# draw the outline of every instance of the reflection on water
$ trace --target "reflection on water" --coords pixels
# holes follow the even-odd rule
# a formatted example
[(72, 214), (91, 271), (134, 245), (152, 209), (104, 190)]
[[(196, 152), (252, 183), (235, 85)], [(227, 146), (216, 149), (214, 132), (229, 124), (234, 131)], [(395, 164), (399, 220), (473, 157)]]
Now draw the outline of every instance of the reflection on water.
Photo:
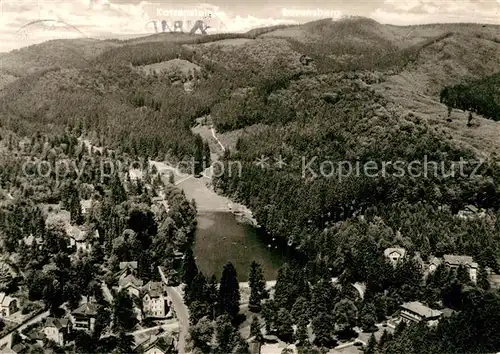
[(277, 271), (284, 261), (284, 254), (274, 244), (269, 247), (268, 242), (270, 242), (261, 231), (247, 224), (239, 223), (233, 214), (228, 212), (203, 212), (198, 214), (198, 221), (194, 251), (198, 266), (207, 277), (215, 274), (219, 279), (224, 265), (230, 261), (236, 266), (239, 281), (247, 281), (250, 264), (254, 260), (262, 265), (267, 280), (276, 280)]

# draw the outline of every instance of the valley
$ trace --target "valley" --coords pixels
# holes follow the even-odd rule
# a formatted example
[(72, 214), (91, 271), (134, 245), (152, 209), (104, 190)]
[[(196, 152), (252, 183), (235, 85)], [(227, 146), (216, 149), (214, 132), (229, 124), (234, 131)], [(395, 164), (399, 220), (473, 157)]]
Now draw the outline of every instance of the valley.
[[(164, 33), (126, 40), (51, 41), (0, 55), (1, 206), (0, 210), (2, 249), (23, 271), (17, 288), (4, 287), (6, 292), (23, 300), (23, 308), (41, 303), (58, 321), (69, 317), (81, 301), (74, 294), (94, 295), (93, 278), (109, 287), (112, 301), (98, 299), (101, 326), (95, 338), (81, 334), (61, 346), (61, 350), (93, 351), (115, 345), (123, 352), (146, 349), (130, 341), (125, 334), (160, 326), (146, 311), (158, 293), (182, 310), (182, 350), (194, 353), (248, 353), (252, 347), (304, 354), (351, 352), (401, 354), (479, 353), (500, 351), (500, 299), (497, 280), (500, 275), (500, 123), (496, 117), (500, 67), (500, 26), (476, 24), (383, 25), (365, 17), (336, 20), (325, 19), (294, 26), (260, 28), (241, 34), (196, 35)], [(407, 173), (382, 175), (303, 176), (303, 160), (317, 157), (311, 168), (318, 172), (325, 164), (376, 164), (425, 161), (449, 167), (466, 160), (468, 173), (476, 161), (484, 161), (476, 175), (447, 176), (443, 173), (422, 177)], [(87, 255), (78, 234), (74, 242), (82, 252), (61, 246), (70, 235), (46, 223), (46, 213), (56, 214), (62, 209), (72, 227), (97, 230), (101, 237), (88, 242), (98, 250)], [(57, 161), (88, 162), (88, 170), (77, 180), (73, 174), (40, 176), (22, 174), (25, 161), (54, 165)], [(116, 163), (138, 162), (141, 169), (124, 169), (107, 181), (99, 181), (104, 160)], [(159, 268), (169, 291), (156, 290)], [(40, 343), (24, 338), (23, 344), (33, 348)], [(281, 157), (286, 164), (266, 163)], [(90, 154), (83, 147), (100, 147)], [(17, 247), (22, 242), (31, 242), (31, 246)]]

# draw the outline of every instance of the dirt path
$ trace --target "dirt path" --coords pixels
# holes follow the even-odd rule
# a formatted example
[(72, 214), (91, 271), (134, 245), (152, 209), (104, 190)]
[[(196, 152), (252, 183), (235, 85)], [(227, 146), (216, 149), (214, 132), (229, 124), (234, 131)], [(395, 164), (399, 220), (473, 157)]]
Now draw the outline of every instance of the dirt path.
[(223, 151), (225, 151), (225, 147), (223, 145), (217, 137), (214, 129), (212, 125), (211, 127), (210, 127), (213, 138), (215, 139)]

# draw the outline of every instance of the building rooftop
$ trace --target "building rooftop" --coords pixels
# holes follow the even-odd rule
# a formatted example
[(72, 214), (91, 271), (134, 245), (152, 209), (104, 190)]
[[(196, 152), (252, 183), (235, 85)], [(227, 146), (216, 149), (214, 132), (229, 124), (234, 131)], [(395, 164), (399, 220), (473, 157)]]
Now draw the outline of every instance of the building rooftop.
[(436, 257), (432, 257), (429, 262), (430, 266), (432, 263), (432, 265), (439, 266), (441, 264), (441, 260), (440, 259)]
[(398, 253), (403, 257), (406, 255), (406, 250), (403, 248), (397, 247), (393, 247), (395, 248), (388, 248), (384, 250), (384, 256), (388, 257), (393, 253), (395, 252)]
[(401, 308), (409, 311), (415, 313), (424, 318), (432, 318), (439, 317), (443, 314), (441, 311), (432, 309), (424, 305), (420, 302), (419, 301), (415, 301), (413, 302), (408, 302), (401, 305)]
[(27, 346), (21, 343), (18, 343), (12, 347), (12, 350), (16, 353), (21, 353), (27, 350)]
[(476, 267), (479, 265), (478, 264), (474, 262), (472, 257), (470, 256), (449, 255), (444, 255), (444, 262), (455, 266), (464, 265), (468, 265), (472, 267)]
[(92, 199), (88, 199), (86, 200), (81, 200), (80, 202), (81, 208), (85, 210), (86, 208), (87, 210), (91, 208), (92, 204)]
[(6, 295), (6, 293), (2, 292), (0, 294), (0, 304), (3, 306), (9, 306), (11, 302), (16, 300), (16, 299), (10, 296)]
[(119, 282), (119, 287), (123, 288), (124, 287), (128, 286), (130, 284), (135, 287), (137, 287), (139, 288), (143, 286), (143, 281), (139, 279), (138, 279), (132, 274), (130, 274), (125, 277), (120, 279)]
[(77, 315), (94, 316), (97, 314), (97, 307), (95, 304), (89, 303), (85, 303), (72, 312), (73, 315)]
[(137, 261), (132, 261), (130, 262), (120, 262), (119, 266), (122, 270), (127, 268), (136, 269), (138, 268), (138, 264)]
[(467, 205), (465, 208), (465, 210), (475, 213), (477, 213), (479, 210), (476, 206), (472, 205)]
[(79, 227), (75, 226), (68, 226), (66, 230), (66, 231), (69, 236), (70, 237), (76, 241), (84, 241), (86, 238), (86, 232)]
[(45, 326), (48, 327), (55, 327), (58, 329), (64, 328), (68, 325), (68, 321), (67, 319), (63, 319), (48, 317), (46, 320)]
[(151, 335), (145, 340), (139, 344), (138, 348), (141, 348), (145, 352), (153, 348), (157, 348), (165, 352), (170, 348), (175, 347), (175, 342), (174, 338), (170, 335), (164, 332), (158, 332)]
[(144, 290), (152, 297), (158, 297), (164, 294), (165, 293), (164, 288), (164, 283), (162, 282), (156, 282), (150, 281), (144, 286)]

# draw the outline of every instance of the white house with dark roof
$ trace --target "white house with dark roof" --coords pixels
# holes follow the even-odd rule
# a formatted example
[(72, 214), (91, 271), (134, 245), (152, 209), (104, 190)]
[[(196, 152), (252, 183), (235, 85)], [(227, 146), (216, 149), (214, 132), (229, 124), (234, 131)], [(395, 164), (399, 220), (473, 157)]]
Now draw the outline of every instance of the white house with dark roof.
[(163, 282), (157, 282), (149, 281), (143, 288), (143, 309), (147, 317), (166, 317), (169, 312), (169, 306), (165, 286)]
[(474, 259), (470, 256), (452, 255), (444, 255), (443, 259), (443, 263), (447, 266), (453, 269), (457, 268), (460, 266), (464, 266), (468, 271), (470, 278), (472, 282), (476, 283), (477, 280), (478, 264), (472, 260)]
[(69, 247), (76, 247), (76, 251), (82, 251), (88, 254), (92, 249), (91, 240), (88, 239), (88, 231), (80, 227), (74, 226), (68, 226), (66, 231), (70, 239)]
[(83, 304), (71, 313), (70, 319), (75, 330), (84, 330), (89, 332), (93, 332), (95, 324), (97, 313), (97, 305), (89, 302)]
[(70, 327), (70, 321), (67, 319), (63, 319), (48, 317), (46, 320), (45, 325), (43, 331), (47, 339), (51, 340), (63, 347), (65, 343), (65, 336), (69, 333)]
[(406, 250), (403, 248), (397, 247), (393, 247), (395, 248), (388, 248), (384, 250), (384, 256), (389, 259), (393, 266), (397, 265), (400, 262), (406, 257)]
[(430, 308), (418, 301), (404, 303), (400, 308), (400, 316), (402, 320), (407, 323), (418, 323), (423, 321), (431, 326), (436, 325), (443, 314), (441, 311)]
[(6, 293), (1, 291), (0, 296), (0, 317), (4, 318), (10, 316), (14, 313), (18, 311), (18, 301), (16, 298), (6, 295)]

